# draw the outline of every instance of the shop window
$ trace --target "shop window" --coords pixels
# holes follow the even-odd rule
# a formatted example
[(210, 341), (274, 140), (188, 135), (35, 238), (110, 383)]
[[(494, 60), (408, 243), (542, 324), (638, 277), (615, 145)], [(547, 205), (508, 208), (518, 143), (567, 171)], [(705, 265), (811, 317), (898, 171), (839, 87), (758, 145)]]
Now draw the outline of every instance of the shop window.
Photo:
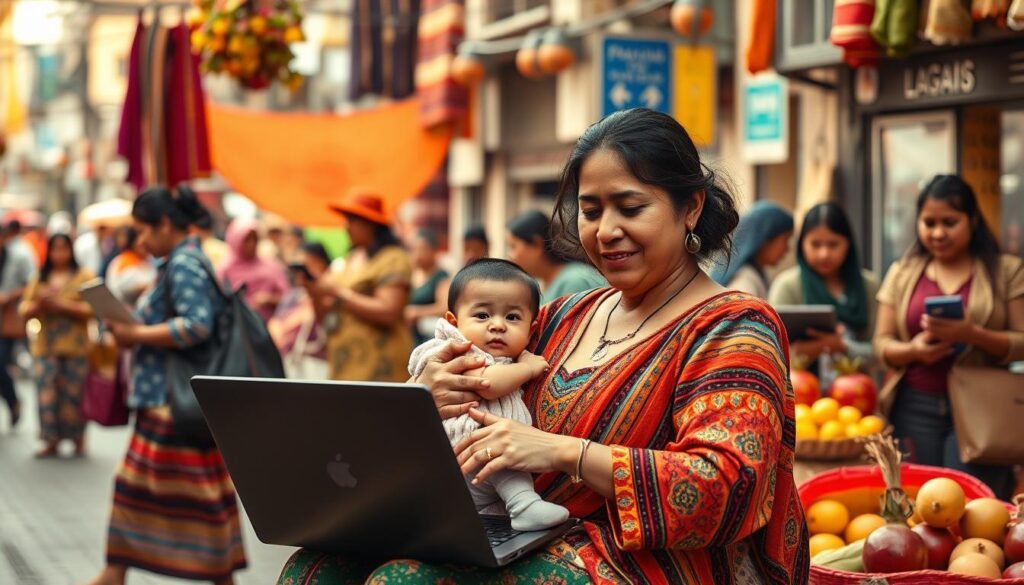
[(776, 68), (781, 72), (792, 71), (841, 64), (841, 51), (829, 41), (834, 9), (834, 0), (783, 0), (780, 2), (776, 48)]

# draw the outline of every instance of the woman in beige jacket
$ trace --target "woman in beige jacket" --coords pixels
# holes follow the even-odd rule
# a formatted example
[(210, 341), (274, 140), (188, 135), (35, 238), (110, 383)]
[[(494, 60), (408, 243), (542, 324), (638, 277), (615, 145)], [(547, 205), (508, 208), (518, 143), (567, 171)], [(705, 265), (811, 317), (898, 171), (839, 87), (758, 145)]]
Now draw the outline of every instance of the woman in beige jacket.
[[(917, 201), (917, 242), (910, 252), (891, 267), (878, 294), (879, 309), (874, 343), (876, 355), (887, 365), (892, 375), (882, 391), (883, 404), (892, 405), (891, 418), (896, 434), (913, 461), (963, 470), (986, 482), (1002, 499), (1008, 499), (1013, 486), (1012, 470), (1007, 467), (970, 464), (960, 461), (948, 397), (948, 375), (954, 364), (996, 366), (1024, 358), (1024, 262), (1018, 257), (1000, 254), (996, 239), (982, 217), (972, 188), (956, 175), (938, 175), (925, 187)], [(966, 310), (964, 319), (933, 318), (925, 313), (925, 298), (944, 295), (960, 295)]]

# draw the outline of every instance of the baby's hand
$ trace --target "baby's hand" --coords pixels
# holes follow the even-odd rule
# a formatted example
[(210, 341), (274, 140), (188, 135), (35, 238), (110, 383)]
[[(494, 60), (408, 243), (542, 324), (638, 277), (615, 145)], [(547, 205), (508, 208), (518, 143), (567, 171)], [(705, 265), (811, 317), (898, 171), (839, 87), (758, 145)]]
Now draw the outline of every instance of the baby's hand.
[(545, 358), (532, 353), (528, 351), (523, 351), (518, 357), (517, 362), (529, 365), (534, 378), (547, 372), (551, 368)]

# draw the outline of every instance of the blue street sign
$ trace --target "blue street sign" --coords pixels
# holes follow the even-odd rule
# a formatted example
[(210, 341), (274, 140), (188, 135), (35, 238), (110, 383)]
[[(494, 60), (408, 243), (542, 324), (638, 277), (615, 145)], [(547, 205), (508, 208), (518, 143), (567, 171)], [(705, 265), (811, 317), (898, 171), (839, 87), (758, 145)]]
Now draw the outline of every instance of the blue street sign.
[(663, 40), (607, 37), (603, 40), (602, 55), (602, 116), (615, 111), (637, 107), (645, 107), (670, 114), (673, 102), (671, 80), (672, 62), (672, 43)]

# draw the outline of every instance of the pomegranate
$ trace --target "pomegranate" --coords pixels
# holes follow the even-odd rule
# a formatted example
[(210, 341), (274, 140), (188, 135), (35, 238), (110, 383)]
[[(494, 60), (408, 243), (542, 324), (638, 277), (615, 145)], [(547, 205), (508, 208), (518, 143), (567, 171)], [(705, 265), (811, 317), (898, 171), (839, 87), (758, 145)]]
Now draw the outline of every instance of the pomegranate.
[(966, 554), (977, 553), (982, 554), (990, 558), (997, 566), (1001, 571), (1005, 565), (1005, 557), (1001, 548), (994, 543), (986, 539), (978, 538), (970, 538), (963, 541), (954, 548), (950, 558), (951, 562)]
[(872, 573), (892, 573), (925, 569), (928, 564), (928, 550), (923, 539), (905, 524), (912, 513), (912, 505), (909, 497), (903, 489), (900, 478), (900, 464), (902, 455), (896, 442), (892, 437), (875, 435), (867, 439), (865, 446), (867, 453), (880, 467), (886, 488), (883, 494), (880, 514), (889, 523), (872, 532), (865, 540), (862, 555), (865, 571)]
[(793, 390), (796, 403), (810, 406), (821, 397), (820, 383), (815, 375), (804, 369), (800, 369), (797, 365), (791, 366), (790, 379)]
[(960, 533), (965, 539), (974, 538), (983, 538), (991, 541), (1000, 546), (1003, 544), (1007, 530), (1007, 526), (1010, 521), (1010, 514), (1002, 502), (993, 498), (979, 498), (966, 503), (964, 515), (960, 518)]
[(927, 550), (927, 569), (944, 570), (948, 567), (952, 553), (957, 544), (956, 538), (946, 528), (938, 528), (925, 524), (919, 524), (911, 529), (921, 538)]
[(1001, 579), (1001, 573), (999, 569), (991, 559), (983, 554), (975, 553), (968, 553), (956, 559), (951, 562), (948, 571), (951, 573), (990, 578), (991, 579)]
[(877, 389), (871, 377), (863, 373), (859, 372), (860, 360), (847, 358), (842, 358), (836, 361), (835, 369), (840, 374), (833, 382), (829, 390), (829, 396), (835, 399), (843, 406), (855, 406), (864, 416), (874, 413), (877, 403)]
[(938, 528), (948, 528), (958, 522), (963, 514), (966, 503), (964, 491), (956, 481), (948, 478), (934, 478), (922, 485), (917, 495), (915, 511), (926, 524)]
[(1007, 560), (1007, 564), (1015, 564), (1024, 561), (1024, 494), (1020, 494), (1015, 497), (1013, 501), (1018, 507), (1013, 519), (1010, 524), (1005, 536), (1003, 547)]
[(1024, 562), (1018, 562), (1011, 565), (1003, 572), (1002, 577), (1005, 579), (1024, 579)]

